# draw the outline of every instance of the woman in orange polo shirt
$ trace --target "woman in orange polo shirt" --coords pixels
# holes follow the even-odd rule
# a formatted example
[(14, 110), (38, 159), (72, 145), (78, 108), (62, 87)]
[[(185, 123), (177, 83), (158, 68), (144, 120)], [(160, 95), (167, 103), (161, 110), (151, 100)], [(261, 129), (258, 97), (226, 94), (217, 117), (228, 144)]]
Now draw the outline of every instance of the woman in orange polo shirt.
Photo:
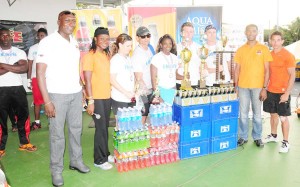
[[(108, 131), (109, 121), (111, 106), (111, 101), (110, 70), (110, 57), (109, 44), (110, 38), (109, 33), (107, 28), (102, 27), (98, 27), (94, 32), (94, 36), (91, 47), (88, 54), (85, 55), (83, 59), (83, 70), (86, 87), (86, 98), (88, 102), (87, 112), (92, 116), (95, 123), (94, 148), (94, 166), (100, 168), (104, 170), (110, 170), (113, 166), (108, 162), (114, 162), (114, 158), (110, 155), (108, 147)], [(100, 114), (100, 119), (97, 119), (94, 114)]]

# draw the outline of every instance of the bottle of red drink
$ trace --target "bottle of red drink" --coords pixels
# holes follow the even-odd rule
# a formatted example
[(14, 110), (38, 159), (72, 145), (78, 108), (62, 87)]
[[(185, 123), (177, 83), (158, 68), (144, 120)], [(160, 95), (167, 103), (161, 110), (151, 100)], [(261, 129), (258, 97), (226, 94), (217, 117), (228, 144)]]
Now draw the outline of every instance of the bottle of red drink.
[(116, 164), (118, 172), (123, 172), (124, 171), (123, 168), (122, 160), (117, 160), (117, 163)]
[(154, 166), (156, 164), (155, 161), (155, 154), (153, 150), (152, 149), (154, 148), (151, 148), (151, 150), (149, 154), (150, 154), (149, 157), (150, 155), (150, 160), (151, 166)]
[(160, 162), (161, 164), (165, 164), (166, 163), (165, 156), (165, 152), (163, 148), (161, 149), (159, 149), (160, 157)]
[(141, 168), (145, 168), (146, 166), (146, 161), (145, 156), (142, 156), (140, 157), (141, 161), (141, 166), (140, 164)]
[(150, 154), (149, 154), (145, 155), (145, 157), (146, 167), (150, 167), (151, 165), (151, 163)]
[(134, 164), (134, 162), (133, 157), (129, 157), (128, 160), (128, 170), (134, 170), (135, 169)]
[(169, 150), (169, 146), (167, 145), (165, 146), (164, 146), (165, 160), (166, 163), (170, 163), (170, 159)]
[(160, 154), (158, 150), (156, 148), (155, 155), (155, 165), (160, 165), (161, 164), (160, 159)]
[(180, 160), (179, 155), (178, 148), (177, 144), (174, 144), (174, 149), (175, 147), (174, 151), (175, 150), (176, 161), (179, 161)]
[(180, 127), (176, 122), (175, 127), (175, 135), (174, 142), (177, 143), (178, 143), (179, 139)]
[(125, 172), (128, 172), (129, 171), (128, 162), (128, 158), (124, 158), (122, 162), (123, 168), (124, 173)]

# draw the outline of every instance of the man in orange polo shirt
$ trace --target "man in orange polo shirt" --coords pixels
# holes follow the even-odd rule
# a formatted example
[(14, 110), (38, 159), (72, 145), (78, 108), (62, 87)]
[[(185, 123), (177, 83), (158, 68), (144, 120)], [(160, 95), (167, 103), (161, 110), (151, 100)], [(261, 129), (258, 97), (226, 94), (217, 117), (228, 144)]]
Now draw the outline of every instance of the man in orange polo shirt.
[(277, 133), (278, 119), (280, 119), (282, 128), (283, 138), (282, 144), (279, 150), (280, 153), (288, 153), (290, 145), (288, 141), (289, 129), (289, 122), (287, 116), (291, 116), (290, 97), (290, 93), (293, 87), (295, 78), (295, 70), (296, 62), (295, 57), (282, 46), (284, 42), (283, 37), (281, 32), (276, 31), (271, 34), (270, 40), (273, 50), (271, 53), (274, 61), (270, 65), (270, 73), (269, 82), (267, 90), (267, 98), (263, 104), (263, 110), (271, 114), (270, 122), (271, 124), (271, 134), (264, 139), (264, 143), (273, 142), (277, 142)]
[(240, 104), (239, 133), (239, 139), (237, 143), (240, 146), (247, 142), (248, 140), (249, 120), (248, 116), (250, 105), (253, 111), (253, 116), (252, 125), (253, 123), (252, 137), (255, 143), (259, 147), (263, 147), (264, 145), (261, 139), (262, 129), (261, 107), (262, 103), (261, 101), (265, 100), (267, 96), (266, 88), (269, 78), (269, 62), (272, 61), (272, 57), (270, 53), (268, 48), (264, 45), (260, 44), (256, 39), (258, 32), (258, 28), (255, 24), (251, 24), (246, 27), (245, 34), (247, 38), (247, 43), (240, 47), (237, 51), (234, 59), (236, 63), (235, 74), (235, 79), (236, 89), (238, 93)]

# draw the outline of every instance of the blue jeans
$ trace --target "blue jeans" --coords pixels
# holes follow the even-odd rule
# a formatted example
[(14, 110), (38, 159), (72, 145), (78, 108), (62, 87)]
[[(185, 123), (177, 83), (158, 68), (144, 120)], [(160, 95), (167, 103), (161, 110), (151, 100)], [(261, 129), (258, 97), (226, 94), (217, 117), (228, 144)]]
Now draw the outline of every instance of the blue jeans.
[(261, 88), (239, 88), (238, 92), (239, 96), (240, 105), (240, 109), (239, 130), (239, 137), (245, 139), (243, 140), (248, 140), (249, 122), (249, 118), (248, 113), (249, 115), (250, 102), (252, 108), (253, 114), (253, 118), (252, 122), (253, 122), (252, 136), (254, 140), (262, 139), (261, 138), (262, 132), (262, 128), (261, 107), (262, 103), (259, 99), (259, 95), (261, 90)]

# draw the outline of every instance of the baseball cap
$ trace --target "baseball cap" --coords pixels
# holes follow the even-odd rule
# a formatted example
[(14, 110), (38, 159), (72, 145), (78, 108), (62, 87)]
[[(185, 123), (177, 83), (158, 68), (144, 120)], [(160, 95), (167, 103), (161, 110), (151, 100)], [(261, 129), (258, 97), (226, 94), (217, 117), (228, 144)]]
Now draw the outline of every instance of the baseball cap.
[(207, 25), (205, 28), (205, 32), (206, 32), (211, 29), (213, 29), (217, 30), (216, 27), (215, 27), (212, 25)]
[(138, 28), (136, 32), (136, 35), (139, 36), (144, 36), (151, 33), (149, 32), (151, 31), (147, 30), (149, 29), (143, 26), (142, 26)]

